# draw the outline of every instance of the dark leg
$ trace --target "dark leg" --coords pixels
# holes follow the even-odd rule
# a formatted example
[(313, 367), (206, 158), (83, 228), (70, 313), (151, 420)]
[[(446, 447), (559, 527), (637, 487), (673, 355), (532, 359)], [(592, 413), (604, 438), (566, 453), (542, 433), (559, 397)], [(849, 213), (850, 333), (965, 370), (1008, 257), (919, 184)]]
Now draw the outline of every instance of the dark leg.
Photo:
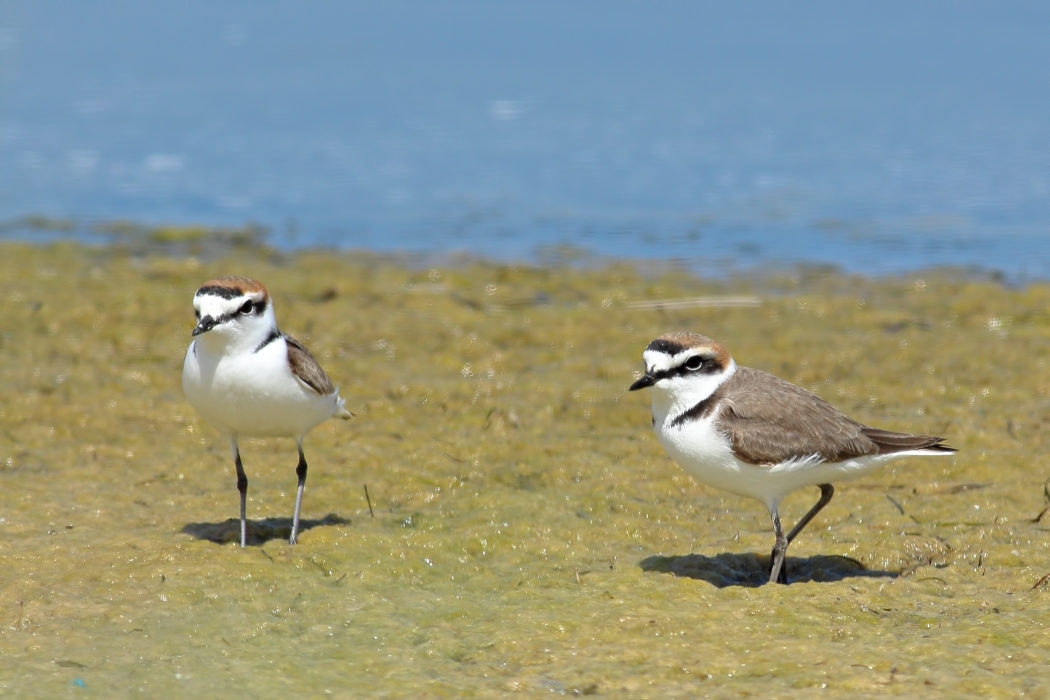
[[(820, 499), (792, 529), (784, 538), (777, 510), (773, 510), (772, 515), (777, 541), (771, 556), (771, 571), (770, 582), (787, 584), (786, 561), (786, 546), (791, 543), (804, 528), (832, 499), (834, 492), (833, 486), (829, 484), (822, 484), (818, 486), (821, 491)], [(783, 547), (781, 547), (781, 538), (783, 538)]]
[(296, 544), (297, 537), (299, 526), (301, 506), (305, 485), (307, 473), (307, 464), (302, 447), (302, 441), (300, 438), (298, 445), (299, 460), (296, 471), (298, 478), (298, 486), (291, 535), (289, 540), (290, 544)]
[(821, 495), (818, 501), (802, 519), (795, 525), (787, 536), (787, 543), (792, 542), (795, 538), (812, 519), (829, 503), (833, 496), (834, 492), (833, 486), (829, 484), (821, 484), (819, 487), (821, 491)]
[(787, 583), (785, 561), (786, 551), (788, 544), (788, 540), (785, 536), (782, 528), (778, 512), (775, 506), (771, 511), (771, 516), (776, 540), (774, 548), (771, 554), (771, 569), (769, 583)]
[(246, 547), (246, 497), (248, 485), (248, 481), (243, 468), (236, 437), (231, 437), (230, 442), (231, 450), (234, 456), (237, 478), (237, 487), (240, 494), (240, 547)]

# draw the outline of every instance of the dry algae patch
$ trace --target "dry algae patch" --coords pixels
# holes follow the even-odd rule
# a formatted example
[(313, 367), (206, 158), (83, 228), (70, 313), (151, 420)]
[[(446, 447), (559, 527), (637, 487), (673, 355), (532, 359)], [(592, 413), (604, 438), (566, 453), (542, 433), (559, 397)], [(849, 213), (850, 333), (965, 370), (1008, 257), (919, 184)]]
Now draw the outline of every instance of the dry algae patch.
[[(1013, 290), (945, 275), (882, 282), (824, 274), (766, 283), (709, 284), (673, 270), (643, 275), (625, 264), (592, 269), (512, 267), (467, 263), (436, 271), (369, 256), (251, 252), (209, 262), (63, 245), (45, 248), (0, 246), (0, 560), (0, 688), (6, 696), (494, 697), (519, 692), (613, 696), (810, 697), (815, 689), (907, 697), (1045, 697), (1050, 589), (1034, 584), (1050, 571), (1046, 521), (1031, 522), (1044, 506), (1050, 379), (1045, 360), (1050, 286)], [(794, 585), (755, 587), (772, 541), (764, 507), (698, 486), (668, 461), (650, 433), (647, 397), (627, 393), (649, 339), (672, 329), (698, 330), (725, 343), (740, 363), (766, 369), (815, 391), (864, 422), (895, 430), (943, 433), (960, 452), (954, 459), (908, 460), (839, 489), (836, 498), (790, 549)], [(190, 298), (201, 281), (220, 274), (253, 275), (268, 284), (282, 328), (306, 341), (340, 388), (357, 420), (326, 423), (310, 434), (311, 471), (303, 514), (318, 521), (293, 548), (277, 539), (281, 525), (256, 530), (261, 544), (244, 550), (206, 540), (237, 512), (235, 480), (223, 438), (195, 417), (179, 390), (182, 359), (193, 323)], [(244, 444), (252, 520), (288, 518), (295, 484), (292, 440)], [(759, 307), (638, 309), (629, 304), (644, 300), (756, 293)], [(783, 512), (797, 517), (816, 499), (816, 489), (789, 498)]]

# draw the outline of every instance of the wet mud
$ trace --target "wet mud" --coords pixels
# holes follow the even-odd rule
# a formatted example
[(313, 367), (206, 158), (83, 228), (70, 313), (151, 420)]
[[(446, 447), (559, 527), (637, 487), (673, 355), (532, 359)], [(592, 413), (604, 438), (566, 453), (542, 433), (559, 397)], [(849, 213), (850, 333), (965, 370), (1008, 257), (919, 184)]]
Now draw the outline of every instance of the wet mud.
[[(811, 697), (818, 688), (865, 697), (1045, 697), (1050, 648), (1050, 516), (1044, 514), (1050, 404), (1050, 285), (1016, 288), (946, 270), (877, 281), (824, 270), (707, 282), (672, 266), (644, 269), (623, 263), (518, 266), (327, 253), (281, 254), (249, 246), (214, 257), (68, 245), (0, 245), (0, 690), (7, 697), (502, 697), (513, 693), (626, 697)], [(814, 391), (860, 420), (886, 429), (943, 434), (960, 453), (952, 458), (902, 460), (859, 481), (837, 485), (835, 498), (789, 549), (790, 586), (761, 586), (773, 538), (764, 506), (696, 484), (665, 456), (651, 432), (648, 396), (628, 392), (647, 341), (669, 330), (695, 330), (720, 340), (741, 364), (765, 369)], [(305, 440), (310, 461), (300, 545), (286, 544), (296, 485), (294, 440), (243, 440), (241, 450), (249, 480), (250, 547), (236, 547), (237, 490), (225, 439), (197, 417), (180, 392), (181, 365), (193, 325), (191, 298), (200, 282), (223, 273), (253, 276), (267, 284), (281, 328), (305, 341), (339, 387), (356, 419), (321, 424)], [(817, 497), (815, 489), (791, 494), (780, 510), (787, 522), (803, 514)]]

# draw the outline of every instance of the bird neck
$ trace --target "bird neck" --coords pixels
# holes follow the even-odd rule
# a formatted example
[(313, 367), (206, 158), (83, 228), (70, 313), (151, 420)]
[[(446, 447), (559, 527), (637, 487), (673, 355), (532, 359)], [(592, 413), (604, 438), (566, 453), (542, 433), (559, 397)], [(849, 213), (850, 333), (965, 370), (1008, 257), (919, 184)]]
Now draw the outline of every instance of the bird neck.
[(272, 308), (268, 308), (264, 314), (258, 317), (249, 317), (221, 325), (197, 338), (197, 348), (207, 354), (234, 354), (255, 352), (277, 329)]
[(716, 375), (695, 374), (677, 377), (659, 383), (651, 388), (653, 415), (658, 425), (668, 420), (672, 420), (709, 398), (727, 381), (732, 377), (736, 370), (735, 362), (731, 360), (724, 371)]

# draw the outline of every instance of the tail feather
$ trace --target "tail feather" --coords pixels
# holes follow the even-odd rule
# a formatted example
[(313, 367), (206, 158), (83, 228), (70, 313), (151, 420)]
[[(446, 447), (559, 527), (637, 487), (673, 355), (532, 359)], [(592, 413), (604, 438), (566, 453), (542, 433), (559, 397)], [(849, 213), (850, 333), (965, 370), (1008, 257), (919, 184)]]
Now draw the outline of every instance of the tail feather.
[(873, 428), (864, 428), (861, 432), (878, 447), (880, 454), (917, 450), (924, 450), (934, 453), (955, 453), (956, 449), (943, 444), (945, 438), (937, 436), (904, 434)]
[(337, 411), (334, 415), (339, 418), (345, 420), (349, 420), (355, 416), (346, 408), (344, 399), (337, 397)]

